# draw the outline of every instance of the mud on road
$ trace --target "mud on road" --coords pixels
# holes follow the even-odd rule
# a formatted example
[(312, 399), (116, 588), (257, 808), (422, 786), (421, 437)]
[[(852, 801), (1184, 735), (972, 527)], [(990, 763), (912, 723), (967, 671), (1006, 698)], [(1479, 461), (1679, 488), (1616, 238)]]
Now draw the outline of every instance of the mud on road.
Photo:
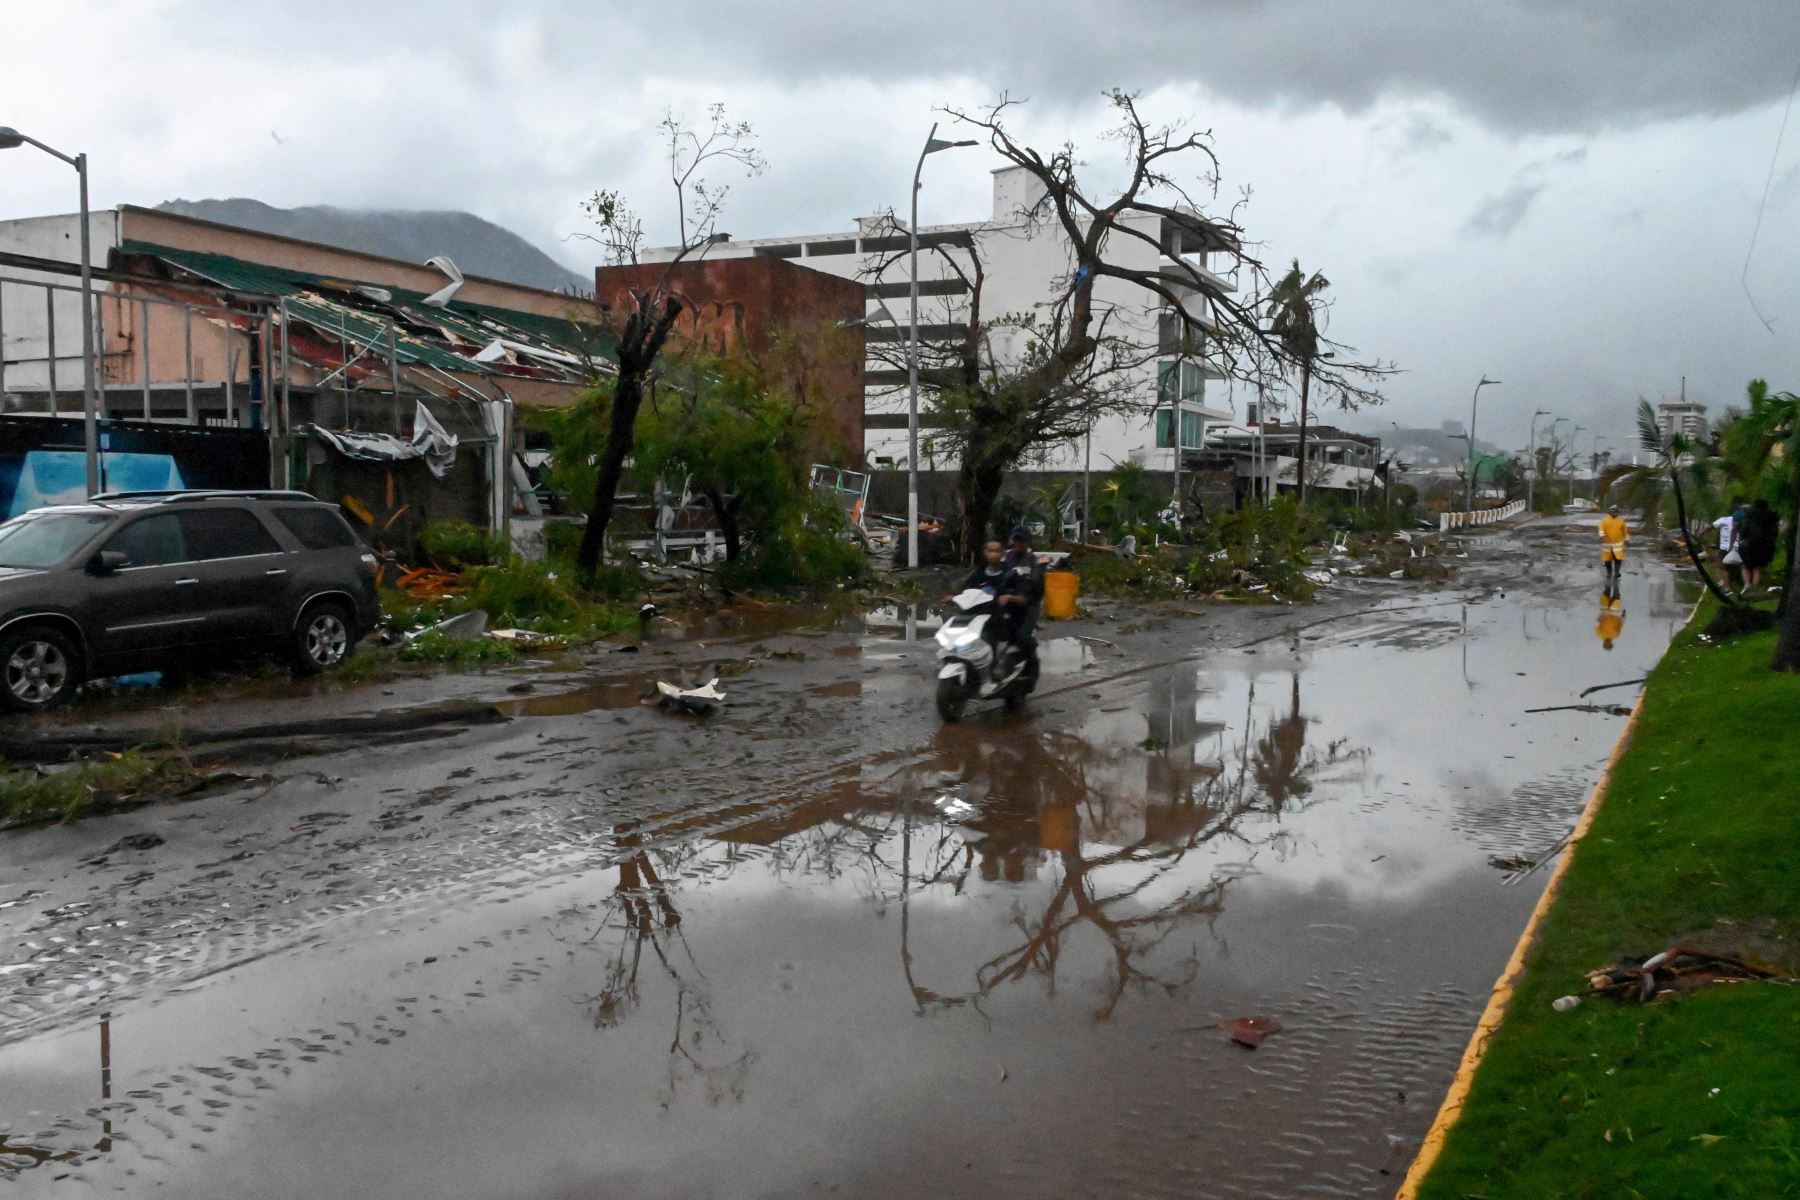
[[(494, 699), (505, 719), (374, 739), (340, 754), (274, 749), (270, 785), (0, 839), (0, 1177), (16, 1195), (571, 1197), (865, 1195), (1377, 1196), (1391, 1192), (1546, 874), (1509, 876), (1488, 859), (1544, 856), (1571, 823), (1620, 726), (1606, 713), (1524, 711), (1573, 702), (1585, 686), (1642, 676), (1685, 613), (1667, 571), (1638, 559), (1628, 567), (1622, 627), (1603, 626), (1588, 532), (1549, 525), (1472, 539), (1460, 582), (1433, 591), (1357, 583), (1303, 609), (1212, 609), (1199, 619), (1136, 611), (1046, 630), (1044, 685), (1023, 714), (983, 711), (943, 729), (931, 709), (930, 645), (897, 628), (775, 633), (599, 660), (563, 675), (408, 684), (387, 701)], [(638, 702), (645, 678), (714, 657), (747, 664), (713, 720), (679, 718)], [(1255, 1051), (1233, 1044), (1220, 1023), (1255, 1014), (1281, 1026)]]

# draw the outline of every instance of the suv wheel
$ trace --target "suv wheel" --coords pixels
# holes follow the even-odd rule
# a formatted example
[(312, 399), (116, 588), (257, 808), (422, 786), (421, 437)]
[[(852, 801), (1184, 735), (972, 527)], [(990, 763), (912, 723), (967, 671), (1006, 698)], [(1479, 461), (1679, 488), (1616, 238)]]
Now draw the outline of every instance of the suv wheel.
[(293, 659), (296, 672), (303, 675), (315, 675), (336, 667), (350, 656), (355, 640), (353, 620), (347, 608), (335, 602), (320, 602), (309, 606), (301, 616), (294, 634)]
[(68, 698), (79, 681), (77, 652), (67, 637), (54, 629), (43, 626), (25, 626), (0, 634), (0, 704), (14, 712), (41, 712)]

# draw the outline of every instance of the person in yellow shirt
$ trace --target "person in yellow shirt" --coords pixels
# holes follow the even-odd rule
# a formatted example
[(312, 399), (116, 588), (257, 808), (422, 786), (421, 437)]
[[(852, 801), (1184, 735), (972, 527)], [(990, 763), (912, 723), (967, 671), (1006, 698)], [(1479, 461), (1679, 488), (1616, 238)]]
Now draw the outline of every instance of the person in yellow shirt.
[(1599, 523), (1599, 536), (1603, 544), (1601, 557), (1603, 568), (1609, 581), (1617, 581), (1622, 571), (1628, 535), (1627, 524), (1619, 514), (1618, 506), (1610, 506), (1607, 514)]
[(1602, 642), (1604, 649), (1610, 651), (1622, 631), (1625, 613), (1616, 582), (1609, 582), (1602, 594), (1595, 633)]

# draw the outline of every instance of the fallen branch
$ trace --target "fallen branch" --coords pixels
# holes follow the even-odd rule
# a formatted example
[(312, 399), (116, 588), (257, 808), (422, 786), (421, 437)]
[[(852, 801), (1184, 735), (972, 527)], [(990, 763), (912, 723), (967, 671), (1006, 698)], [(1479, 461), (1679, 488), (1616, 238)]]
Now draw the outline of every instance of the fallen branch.
[(1610, 689), (1641, 684), (1645, 682), (1645, 677), (1636, 679), (1594, 686), (1583, 690), (1579, 696), (1584, 698), (1593, 693)]

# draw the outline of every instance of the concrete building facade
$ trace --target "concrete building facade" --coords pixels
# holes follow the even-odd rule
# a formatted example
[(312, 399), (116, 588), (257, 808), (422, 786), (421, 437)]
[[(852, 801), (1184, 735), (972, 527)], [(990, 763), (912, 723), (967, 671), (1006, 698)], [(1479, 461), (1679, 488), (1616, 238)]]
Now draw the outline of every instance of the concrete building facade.
[[(966, 324), (972, 289), (947, 260), (979, 255), (984, 275), (980, 305), (985, 319), (1042, 313), (1065, 287), (1073, 256), (1065, 234), (1056, 223), (1032, 220), (1025, 215), (1041, 194), (1041, 185), (1022, 167), (993, 171), (992, 212), (980, 222), (922, 227), (918, 230), (921, 343), (943, 343), (958, 338)], [(908, 335), (909, 271), (905, 225), (886, 216), (861, 219), (854, 230), (760, 239), (723, 239), (704, 248), (710, 259), (776, 258), (866, 284), (868, 357), (863, 422), (866, 459), (873, 467), (905, 466), (908, 408), (903, 352)], [(1107, 333), (1128, 338), (1148, 352), (1127, 381), (1136, 399), (1131, 414), (1100, 418), (1087, 441), (1091, 443), (1091, 463), (1096, 472), (1127, 461), (1156, 471), (1174, 471), (1177, 430), (1187, 457), (1203, 452), (1206, 426), (1230, 420), (1232, 414), (1207, 392), (1223, 373), (1199, 357), (1181, 357), (1181, 322), (1156, 294), (1129, 282), (1103, 278), (1095, 285), (1095, 309), (1106, 316)], [(1180, 221), (1148, 215), (1132, 218), (1132, 229), (1143, 237), (1119, 237), (1107, 249), (1112, 260), (1139, 271), (1171, 271), (1176, 260), (1204, 272), (1212, 285), (1229, 293), (1234, 287), (1236, 243), (1224, 229), (1196, 217)], [(1029, 465), (1045, 470), (1079, 471), (1089, 459), (1090, 445), (1081, 441), (1048, 448), (1041, 461)], [(923, 471), (954, 468), (953, 454), (938, 443), (922, 401), (920, 467)], [(1210, 328), (1214, 319), (1209, 300), (1169, 278), (1189, 313)], [(994, 337), (996, 357), (1016, 359), (1024, 353), (1025, 337), (999, 330)], [(647, 262), (672, 260), (675, 247), (647, 251)]]

